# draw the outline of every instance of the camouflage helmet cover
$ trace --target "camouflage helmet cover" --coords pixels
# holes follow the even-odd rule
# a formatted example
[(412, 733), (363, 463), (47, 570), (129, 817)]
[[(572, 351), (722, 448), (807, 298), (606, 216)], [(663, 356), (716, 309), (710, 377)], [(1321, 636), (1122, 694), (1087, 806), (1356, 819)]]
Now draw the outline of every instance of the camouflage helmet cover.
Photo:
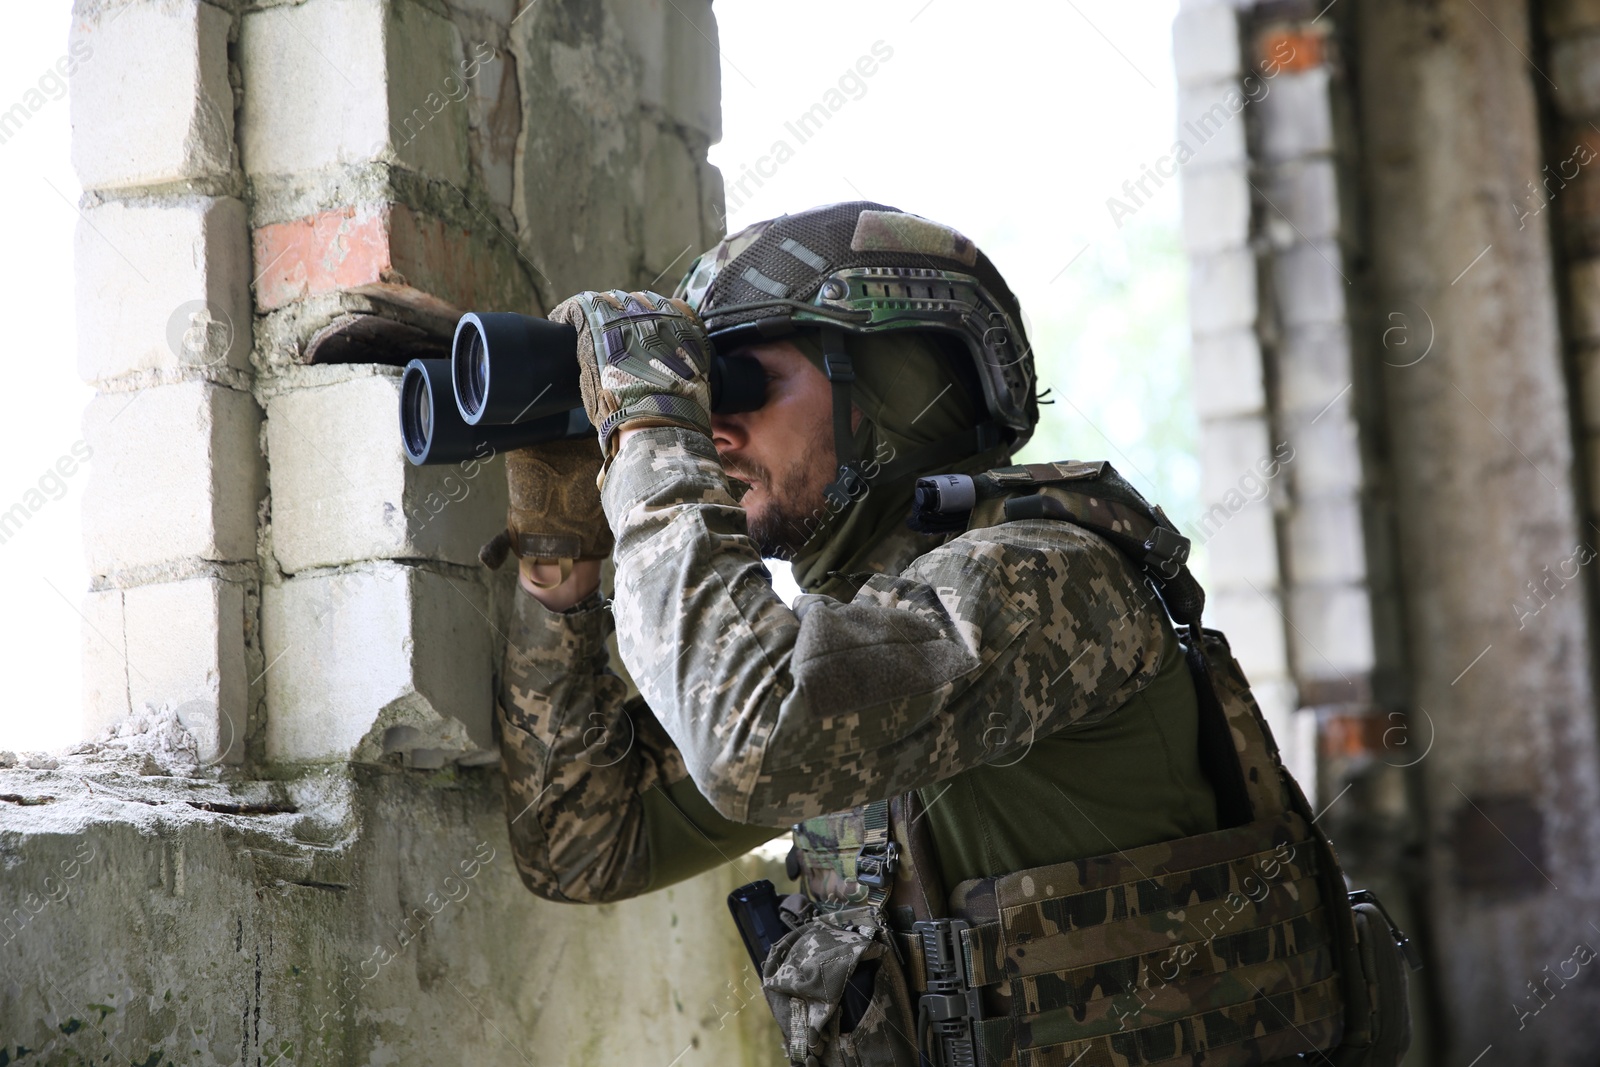
[(878, 203), (858, 201), (823, 206), (757, 223), (727, 237), (694, 261), (674, 293), (701, 314), (714, 345), (722, 348), (780, 336), (798, 326), (834, 326), (849, 334), (905, 329), (941, 332), (961, 339), (971, 355), (983, 391), (982, 404), (996, 428), (1018, 448), (1030, 437), (1038, 417), (1033, 356), (1023, 326), (1020, 306), (996, 268), (971, 241), (950, 227)]

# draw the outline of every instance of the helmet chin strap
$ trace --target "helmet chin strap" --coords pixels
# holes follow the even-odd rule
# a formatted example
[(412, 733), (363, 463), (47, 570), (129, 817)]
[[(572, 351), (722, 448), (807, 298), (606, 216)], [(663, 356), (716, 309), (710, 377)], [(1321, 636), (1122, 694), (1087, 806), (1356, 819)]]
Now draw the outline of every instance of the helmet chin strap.
[(845, 346), (843, 330), (826, 324), (819, 329), (824, 372), (831, 384), (835, 456), (838, 465), (835, 480), (824, 488), (825, 499), (837, 509), (842, 509), (866, 487), (855, 452), (852, 422), (852, 384), (855, 379), (853, 362)]
[[(852, 385), (855, 375), (852, 359), (845, 346), (844, 332), (836, 326), (824, 326), (819, 330), (824, 372), (831, 385), (835, 456), (838, 465), (835, 479), (824, 488), (825, 499), (839, 512), (869, 489), (861, 458), (856, 456), (852, 423)], [(999, 425), (991, 420), (984, 420), (971, 430), (954, 436), (947, 440), (930, 444), (899, 457), (874, 472), (880, 482), (892, 483), (911, 473), (924, 474), (976, 454), (999, 448), (1003, 440)]]

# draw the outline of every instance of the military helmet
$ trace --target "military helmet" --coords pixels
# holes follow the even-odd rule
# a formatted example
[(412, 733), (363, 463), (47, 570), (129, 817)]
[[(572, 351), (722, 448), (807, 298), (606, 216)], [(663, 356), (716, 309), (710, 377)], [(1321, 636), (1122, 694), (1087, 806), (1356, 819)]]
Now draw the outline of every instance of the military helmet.
[[(799, 327), (819, 327), (824, 348), (824, 369), (835, 386), (835, 423), (838, 428), (853, 372), (839, 337), (891, 330), (924, 330), (960, 340), (970, 356), (982, 396), (973, 398), (984, 413), (967, 454), (1006, 444), (1012, 453), (1028, 441), (1038, 418), (1033, 355), (1023, 327), (1020, 305), (993, 264), (967, 237), (943, 225), (880, 203), (857, 201), (823, 206), (757, 223), (729, 236), (694, 261), (674, 295), (696, 308), (716, 348), (724, 349), (781, 337)], [(852, 465), (847, 444), (835, 434), (842, 468)]]

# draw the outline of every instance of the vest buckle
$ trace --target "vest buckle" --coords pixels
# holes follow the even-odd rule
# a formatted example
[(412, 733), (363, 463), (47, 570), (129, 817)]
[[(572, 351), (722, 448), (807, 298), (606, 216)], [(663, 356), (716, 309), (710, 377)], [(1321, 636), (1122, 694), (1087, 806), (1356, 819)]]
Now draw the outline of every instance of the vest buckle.
[(874, 889), (884, 889), (891, 883), (898, 865), (899, 849), (895, 842), (891, 841), (882, 844), (862, 846), (856, 858), (856, 880), (858, 884)]
[(913, 929), (922, 946), (928, 990), (919, 997), (919, 1047), (932, 1067), (973, 1067), (976, 1061), (975, 1023), (981, 1019), (980, 991), (971, 986), (962, 934), (971, 928), (967, 922), (957, 919), (914, 922)]

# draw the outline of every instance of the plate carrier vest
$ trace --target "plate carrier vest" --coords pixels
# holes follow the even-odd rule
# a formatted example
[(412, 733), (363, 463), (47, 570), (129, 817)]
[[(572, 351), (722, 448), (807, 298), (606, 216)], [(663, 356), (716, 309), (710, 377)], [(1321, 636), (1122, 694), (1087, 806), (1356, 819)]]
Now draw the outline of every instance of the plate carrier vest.
[[(938, 1067), (1164, 1067), (1169, 1064), (1246, 1065), (1320, 1051), (1317, 1061), (1341, 1065), (1396, 1063), (1410, 1040), (1401, 955), (1415, 968), (1416, 953), (1369, 893), (1348, 893), (1337, 858), (1296, 781), (1286, 772), (1266, 722), (1222, 633), (1199, 625), (1205, 596), (1186, 566), (1190, 542), (1107, 463), (1065, 462), (1006, 467), (975, 476), (945, 475), (918, 480), (912, 527), (927, 532), (973, 530), (1027, 518), (1070, 522), (1103, 537), (1143, 570), (1146, 583), (1179, 628), (1198, 700), (1200, 762), (1216, 796), (1220, 828), (1213, 832), (962, 883), (943, 893), (925, 820), (918, 833), (916, 792), (797, 824), (789, 874), (805, 878), (807, 905), (792, 899), (784, 905), (792, 926), (811, 916), (895, 913), (901, 920), (880, 930), (903, 973), (900, 1019), (888, 1023), (920, 1046), (920, 1062)], [(832, 1063), (807, 1050), (805, 1037), (791, 1034), (787, 1046), (794, 1063)]]

